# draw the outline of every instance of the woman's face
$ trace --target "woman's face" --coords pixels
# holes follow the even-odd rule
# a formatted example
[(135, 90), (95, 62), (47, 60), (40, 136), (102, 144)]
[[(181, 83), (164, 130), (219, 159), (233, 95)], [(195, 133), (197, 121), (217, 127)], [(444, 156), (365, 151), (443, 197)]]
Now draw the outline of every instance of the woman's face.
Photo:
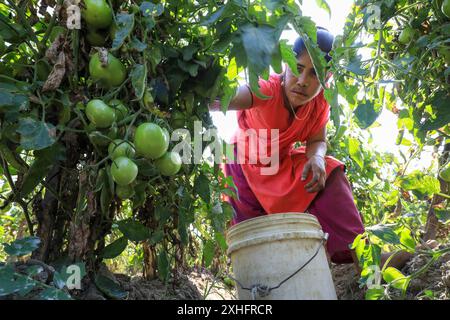
[(305, 104), (318, 95), (322, 87), (318, 79), (309, 55), (305, 49), (297, 60), (297, 67), (299, 74), (298, 78), (293, 74), (290, 68), (286, 65), (285, 77), (284, 81), (285, 91), (287, 97), (292, 107), (297, 107)]

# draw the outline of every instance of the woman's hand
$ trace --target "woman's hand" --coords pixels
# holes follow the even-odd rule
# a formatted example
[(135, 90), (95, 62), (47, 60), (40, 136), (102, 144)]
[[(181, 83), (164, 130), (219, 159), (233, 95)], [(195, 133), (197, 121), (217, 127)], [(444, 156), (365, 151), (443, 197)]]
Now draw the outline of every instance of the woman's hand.
[(307, 179), (310, 170), (313, 174), (312, 180), (305, 185), (306, 191), (310, 193), (318, 192), (324, 188), (326, 179), (325, 163), (325, 159), (321, 156), (317, 155), (313, 155), (307, 162), (304, 167), (301, 180), (303, 181)]

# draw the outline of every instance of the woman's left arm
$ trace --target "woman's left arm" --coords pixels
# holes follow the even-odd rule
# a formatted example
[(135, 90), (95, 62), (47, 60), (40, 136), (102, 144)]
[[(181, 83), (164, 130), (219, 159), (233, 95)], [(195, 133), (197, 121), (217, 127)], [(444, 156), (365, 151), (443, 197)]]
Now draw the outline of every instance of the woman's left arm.
[(327, 151), (326, 136), (326, 125), (322, 130), (316, 134), (309, 137), (306, 142), (306, 155), (308, 160), (304, 167), (302, 175), (302, 180), (306, 180), (310, 170), (311, 170), (313, 175), (312, 179), (309, 183), (305, 185), (305, 189), (310, 193), (317, 192), (321, 190), (325, 187), (326, 176), (325, 165), (325, 156)]

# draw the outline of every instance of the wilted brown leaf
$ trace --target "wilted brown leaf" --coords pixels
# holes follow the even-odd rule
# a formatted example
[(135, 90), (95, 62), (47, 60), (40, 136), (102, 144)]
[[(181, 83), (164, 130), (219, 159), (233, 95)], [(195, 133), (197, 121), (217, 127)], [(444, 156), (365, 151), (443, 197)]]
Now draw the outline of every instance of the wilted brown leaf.
[(44, 85), (42, 90), (44, 91), (48, 91), (57, 89), (60, 85), (64, 76), (66, 71), (66, 67), (65, 66), (66, 60), (64, 52), (60, 52), (58, 56), (58, 58), (53, 68)]

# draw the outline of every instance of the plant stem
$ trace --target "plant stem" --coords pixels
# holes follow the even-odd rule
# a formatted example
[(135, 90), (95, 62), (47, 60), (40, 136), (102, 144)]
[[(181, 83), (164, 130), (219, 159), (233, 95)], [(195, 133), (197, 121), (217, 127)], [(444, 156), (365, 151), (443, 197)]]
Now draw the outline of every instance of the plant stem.
[(4, 174), (5, 174), (11, 189), (14, 195), (13, 201), (18, 203), (22, 208), (24, 212), (25, 218), (26, 219), (30, 235), (34, 237), (33, 225), (31, 221), (26, 203), (23, 200), (19, 195), (17, 191), (16, 187), (9, 171), (8, 165), (5, 160), (1, 157), (1, 162)]

